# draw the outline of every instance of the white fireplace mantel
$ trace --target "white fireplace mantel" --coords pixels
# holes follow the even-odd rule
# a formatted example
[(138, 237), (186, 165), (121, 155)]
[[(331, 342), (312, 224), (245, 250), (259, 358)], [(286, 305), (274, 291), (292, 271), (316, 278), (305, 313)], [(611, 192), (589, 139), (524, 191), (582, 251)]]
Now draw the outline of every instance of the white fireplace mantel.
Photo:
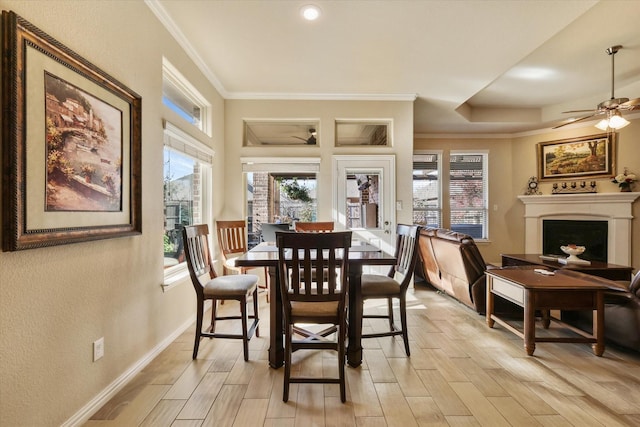
[(517, 196), (525, 206), (525, 253), (542, 253), (542, 221), (546, 219), (567, 220), (602, 220), (608, 222), (608, 262), (621, 265), (631, 265), (631, 236), (632, 204), (640, 196), (640, 192), (621, 192), (617, 193), (589, 193)]

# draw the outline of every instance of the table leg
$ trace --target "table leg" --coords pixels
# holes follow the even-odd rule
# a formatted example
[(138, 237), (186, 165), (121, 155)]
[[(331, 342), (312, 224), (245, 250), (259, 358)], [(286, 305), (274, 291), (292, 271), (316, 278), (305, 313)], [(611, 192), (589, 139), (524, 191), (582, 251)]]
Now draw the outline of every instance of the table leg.
[(542, 320), (542, 324), (544, 329), (548, 329), (550, 325), (550, 310), (546, 309), (548, 310), (541, 310)]
[(526, 352), (529, 356), (533, 355), (535, 348), (535, 293), (527, 289), (524, 296), (524, 347)]
[(349, 265), (349, 296), (348, 319), (349, 323), (348, 328), (348, 338), (347, 361), (350, 366), (357, 367), (361, 365), (362, 361), (362, 347), (361, 343), (362, 335), (362, 317), (363, 313), (361, 289), (361, 285), (362, 265)]
[(598, 290), (596, 293), (596, 309), (593, 314), (593, 334), (596, 339), (596, 343), (592, 345), (593, 352), (597, 356), (602, 356), (604, 352), (605, 348), (604, 341), (604, 294), (602, 290)]
[(493, 328), (495, 321), (491, 318), (494, 311), (494, 295), (491, 291), (492, 289), (493, 279), (491, 276), (487, 276), (486, 281), (487, 279), (486, 288), (486, 322), (489, 328)]
[(280, 283), (277, 271), (277, 267), (269, 267), (270, 293), (270, 345), (268, 354), (269, 356), (269, 365), (273, 368), (278, 368), (284, 365), (283, 330), (283, 321), (282, 300), (280, 290)]

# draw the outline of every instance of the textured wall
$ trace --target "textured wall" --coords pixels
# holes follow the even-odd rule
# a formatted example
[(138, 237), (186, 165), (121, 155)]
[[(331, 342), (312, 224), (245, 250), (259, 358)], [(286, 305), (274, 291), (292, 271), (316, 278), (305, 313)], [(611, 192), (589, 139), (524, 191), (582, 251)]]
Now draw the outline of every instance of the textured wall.
[[(160, 285), (163, 279), (162, 250), (163, 215), (162, 204), (162, 119), (166, 118), (180, 126), (180, 120), (164, 107), (161, 101), (162, 57), (166, 56), (214, 105), (214, 137), (203, 139), (216, 150), (214, 181), (223, 182), (223, 101), (142, 1), (0, 1), (1, 9), (14, 11), (142, 96), (142, 179), (143, 235), (0, 254), (0, 426), (60, 425), (76, 413), (192, 317), (195, 301), (191, 284), (183, 283), (163, 294)], [(105, 337), (105, 357), (97, 362), (92, 362), (92, 342), (101, 337)], [(221, 194), (214, 194), (215, 214), (221, 209)]]

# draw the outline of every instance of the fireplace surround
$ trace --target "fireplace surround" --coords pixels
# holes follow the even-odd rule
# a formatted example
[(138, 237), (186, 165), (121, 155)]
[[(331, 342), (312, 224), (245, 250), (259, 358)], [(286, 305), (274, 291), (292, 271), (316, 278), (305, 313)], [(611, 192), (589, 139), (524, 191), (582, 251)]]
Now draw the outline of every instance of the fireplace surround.
[(622, 192), (616, 193), (568, 194), (517, 196), (525, 206), (525, 253), (543, 253), (542, 238), (544, 220), (607, 221), (608, 226), (607, 249), (607, 262), (620, 265), (631, 265), (631, 241), (632, 204), (640, 196), (640, 192)]

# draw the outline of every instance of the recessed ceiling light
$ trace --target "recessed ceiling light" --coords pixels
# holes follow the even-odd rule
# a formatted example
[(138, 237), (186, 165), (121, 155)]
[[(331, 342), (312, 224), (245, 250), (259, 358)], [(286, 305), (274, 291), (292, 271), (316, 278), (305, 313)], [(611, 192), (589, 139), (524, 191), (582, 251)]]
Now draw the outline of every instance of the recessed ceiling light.
[(309, 21), (313, 21), (317, 19), (320, 15), (320, 8), (314, 5), (307, 5), (301, 8), (301, 13), (304, 18), (305, 19)]
[(506, 75), (510, 77), (528, 80), (537, 80), (548, 79), (552, 77), (556, 74), (552, 69), (539, 67), (516, 67), (506, 73)]

